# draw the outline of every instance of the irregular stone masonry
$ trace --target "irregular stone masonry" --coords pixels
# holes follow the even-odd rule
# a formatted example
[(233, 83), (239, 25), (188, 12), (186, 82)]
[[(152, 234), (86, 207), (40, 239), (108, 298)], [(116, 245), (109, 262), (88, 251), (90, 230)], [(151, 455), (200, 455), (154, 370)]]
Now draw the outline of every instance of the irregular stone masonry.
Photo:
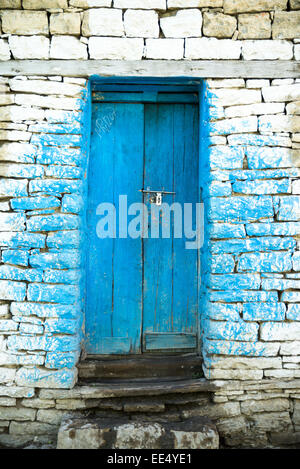
[(227, 0), (59, 0), (52, 1), (31, 0), (0, 0), (1, 34), (0, 40), (0, 60), (5, 61), (12, 59), (112, 59), (129, 60), (156, 59), (179, 60), (184, 58), (192, 60), (201, 59), (284, 60), (299, 60), (300, 50), (300, 13), (298, 0), (247, 1)]
[[(139, 396), (127, 389), (126, 393), (102, 387), (83, 385), (70, 390), (50, 389), (35, 390), (30, 387), (0, 386), (0, 444), (7, 446), (22, 447), (31, 445), (34, 438), (35, 445), (45, 445), (45, 447), (55, 447), (59, 426), (64, 419), (70, 417), (74, 420), (88, 417), (90, 425), (86, 427), (83, 439), (88, 448), (93, 448), (94, 443), (98, 433), (89, 435), (88, 428), (98, 422), (112, 425), (116, 420), (123, 424), (136, 425), (140, 424), (161, 426), (167, 424), (173, 429), (186, 423), (195, 431), (202, 418), (208, 418), (216, 425), (222, 446), (229, 447), (264, 448), (291, 447), (299, 445), (300, 437), (300, 379), (292, 380), (257, 381), (214, 381), (211, 386), (211, 390), (191, 393), (160, 393), (151, 397)], [(70, 441), (62, 442), (68, 436), (59, 434), (59, 445), (71, 445)], [(66, 430), (63, 425), (60, 433)], [(151, 440), (146, 443), (151, 446)]]
[[(201, 153), (209, 160), (203, 169), (202, 194), (207, 207), (206, 243), (202, 258), (204, 267), (202, 314), (204, 372), (206, 379), (218, 389), (204, 394), (196, 393), (185, 400), (166, 396), (149, 401), (145, 398), (104, 398), (93, 388), (77, 386), (77, 369), (83, 336), (82, 285), (83, 264), (81, 255), (84, 232), (83, 221), (88, 142), (86, 121), (88, 110), (87, 80), (75, 77), (47, 76), (0, 77), (0, 444), (22, 446), (35, 437), (46, 443), (52, 434), (54, 441), (62, 416), (69, 411), (93, 411), (106, 418), (116, 412), (136, 420), (181, 420), (205, 415), (216, 423), (223, 444), (230, 446), (278, 446), (300, 442), (300, 306), (299, 286), (300, 280), (299, 236), (300, 232), (300, 79), (206, 79), (205, 110)], [(213, 0), (0, 0), (1, 31), (0, 60), (27, 59), (116, 59), (129, 60), (152, 59), (179, 60), (183, 59), (300, 60), (300, 5), (298, 0), (253, 1)]]

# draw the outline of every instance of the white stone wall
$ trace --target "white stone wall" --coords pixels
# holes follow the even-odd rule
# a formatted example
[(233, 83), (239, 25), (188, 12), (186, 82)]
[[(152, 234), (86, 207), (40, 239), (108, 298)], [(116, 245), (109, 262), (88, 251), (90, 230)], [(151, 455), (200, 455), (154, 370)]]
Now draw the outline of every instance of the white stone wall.
[[(300, 79), (241, 79), (206, 79), (202, 137), (203, 153), (207, 158), (203, 196), (209, 209), (204, 259), (209, 267), (204, 279), (205, 294), (201, 312), (202, 320), (204, 371), (206, 378), (218, 387), (205, 406), (181, 413), (180, 419), (203, 413), (217, 422), (219, 432), (228, 445), (245, 444), (266, 446), (271, 443), (283, 443), (282, 434), (287, 435), (287, 441), (300, 441), (299, 399), (300, 395), (299, 225)], [(57, 432), (57, 427), (65, 411), (92, 408), (91, 399), (99, 399), (92, 389), (77, 387), (77, 368), (83, 335), (81, 242), (83, 238), (84, 185), (88, 159), (85, 117), (88, 112), (87, 80), (75, 77), (49, 76), (0, 77), (0, 444), (20, 444), (37, 435), (44, 441)], [(238, 0), (0, 0), (0, 58), (2, 62), (18, 60), (90, 59), (141, 60), (262, 60), (280, 60), (291, 61), (300, 60), (300, 0)], [(111, 403), (111, 409), (122, 411), (123, 404)]]
[(82, 263), (83, 251), (82, 246), (85, 175), (88, 161), (87, 141), (88, 123), (84, 126), (87, 91), (86, 80), (81, 78), (39, 77), (2, 79), (0, 84), (4, 99), (0, 108), (0, 199), (0, 244), (1, 254), (0, 279), (0, 385), (8, 385), (68, 388), (74, 386), (77, 378), (76, 364), (79, 360), (83, 318), (82, 309)]

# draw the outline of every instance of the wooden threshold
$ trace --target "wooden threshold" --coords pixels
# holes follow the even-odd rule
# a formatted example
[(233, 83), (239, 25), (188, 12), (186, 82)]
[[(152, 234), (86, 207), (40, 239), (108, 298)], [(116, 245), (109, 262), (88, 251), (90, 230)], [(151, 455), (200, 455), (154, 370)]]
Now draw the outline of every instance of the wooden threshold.
[(169, 379), (198, 378), (203, 376), (202, 367), (202, 358), (195, 355), (176, 355), (172, 356), (166, 356), (160, 357), (156, 356), (133, 358), (109, 359), (88, 359), (80, 363), (78, 367), (80, 380), (117, 380), (164, 379)]

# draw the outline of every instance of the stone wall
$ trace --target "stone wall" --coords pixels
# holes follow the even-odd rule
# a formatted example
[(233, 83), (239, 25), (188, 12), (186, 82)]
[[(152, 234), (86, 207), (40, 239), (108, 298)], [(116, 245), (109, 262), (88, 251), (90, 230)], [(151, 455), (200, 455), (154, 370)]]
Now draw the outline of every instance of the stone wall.
[(256, 0), (249, 2), (245, 0), (113, 0), (22, 0), (0, 0), (1, 34), (0, 42), (0, 60), (19, 59), (120, 59), (129, 60), (156, 59), (179, 60), (184, 58), (192, 60), (196, 59), (291, 60), (300, 60), (300, 0)]
[(0, 189), (1, 202), (0, 225), (1, 264), (0, 269), (0, 294), (1, 298), (0, 321), (0, 383), (30, 386), (37, 382), (43, 387), (72, 387), (76, 381), (77, 373), (75, 365), (79, 359), (82, 322), (82, 263), (83, 251), (81, 247), (83, 222), (82, 214), (87, 160), (88, 124), (84, 127), (86, 95), (86, 80), (57, 77), (42, 77), (30, 79), (24, 78), (8, 80), (2, 79), (1, 86), (5, 96), (11, 98), (0, 109), (0, 136), (1, 140)]
[(231, 379), (300, 378), (299, 362), (300, 348), (300, 297), (299, 293), (300, 279), (299, 271), (300, 197), (299, 179), (300, 169), (300, 148), (299, 144), (300, 118), (299, 114), (300, 80), (233, 80), (209, 80), (206, 99), (210, 105), (207, 127), (207, 135), (203, 137), (203, 147), (210, 144), (208, 162), (202, 159), (204, 166), (203, 196), (207, 209), (206, 253), (203, 257), (203, 290), (205, 298), (202, 311), (203, 345), (205, 361), (204, 370), (208, 379)]
[[(238, 78), (205, 80), (201, 112), (201, 131), (202, 193), (206, 208), (206, 237), (202, 257), (202, 283), (201, 324), (205, 378), (217, 388), (205, 394), (195, 393), (181, 402), (167, 396), (155, 400), (154, 410), (145, 398), (138, 410), (131, 399), (105, 399), (95, 391), (77, 385), (77, 368), (84, 331), (83, 261), (85, 188), (88, 159), (90, 96), (87, 78), (55, 76), (16, 76), (0, 78), (0, 354), (0, 444), (22, 445), (34, 437), (45, 443), (56, 433), (62, 415), (71, 410), (109, 415), (116, 412), (131, 418), (156, 419), (160, 413), (169, 421), (205, 415), (216, 421), (223, 445), (268, 446), (299, 442), (300, 426), (300, 298), (299, 294), (300, 272), (299, 240), (300, 228), (300, 79), (244, 79)], [(167, 0), (132, 0), (92, 0), (0, 0), (1, 31), (0, 60), (53, 59), (156, 59), (175, 60), (222, 59), (300, 61), (300, 4), (298, 0), (255, 1), (213, 0)]]

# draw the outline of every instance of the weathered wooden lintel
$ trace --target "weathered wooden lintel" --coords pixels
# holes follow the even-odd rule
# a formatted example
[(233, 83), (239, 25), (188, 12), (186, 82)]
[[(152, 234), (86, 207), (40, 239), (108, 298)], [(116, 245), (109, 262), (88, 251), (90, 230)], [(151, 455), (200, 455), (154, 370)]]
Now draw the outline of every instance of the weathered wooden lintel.
[(50, 77), (55, 75), (66, 76), (89, 77), (93, 75), (98, 75), (104, 77), (179, 77), (204, 78), (300, 78), (300, 61), (255, 61), (215, 60), (207, 61), (203, 60), (191, 61), (184, 60), (180, 61), (154, 60), (128, 61), (116, 60), (51, 60), (47, 61), (39, 60), (14, 60), (0, 63), (0, 76), (32, 75), (39, 76), (45, 75)]

